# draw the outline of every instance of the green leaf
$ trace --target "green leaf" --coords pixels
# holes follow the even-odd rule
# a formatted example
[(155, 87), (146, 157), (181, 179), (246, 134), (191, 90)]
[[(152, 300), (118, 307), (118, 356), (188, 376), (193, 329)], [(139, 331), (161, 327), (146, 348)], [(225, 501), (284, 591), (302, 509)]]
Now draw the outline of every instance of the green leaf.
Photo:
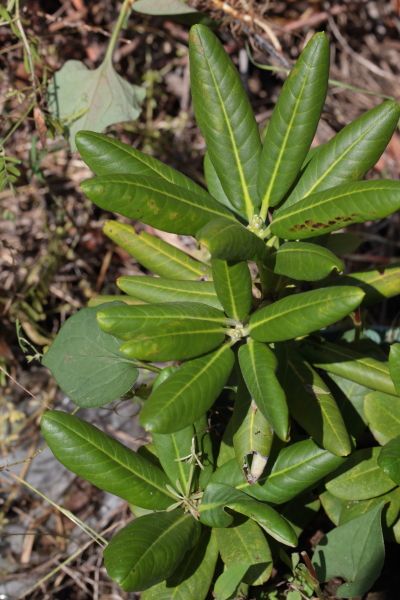
[(213, 283), (204, 281), (184, 281), (177, 279), (170, 279), (161, 277), (143, 276), (123, 276), (118, 278), (117, 283), (118, 287), (127, 294), (143, 301), (151, 303), (172, 302), (195, 302), (205, 304), (221, 310), (222, 306), (217, 297)]
[(227, 527), (233, 523), (234, 518), (231, 513), (226, 512), (224, 508), (228, 508), (254, 520), (270, 535), (282, 543), (291, 546), (297, 546), (297, 538), (292, 528), (286, 520), (271, 507), (264, 503), (259, 502), (246, 494), (227, 485), (216, 483), (210, 483), (205, 490), (200, 506), (199, 504), (200, 521), (206, 525), (213, 527)]
[(344, 184), (319, 192), (310, 195), (289, 207), (284, 206), (275, 212), (271, 228), (272, 233), (282, 238), (295, 240), (313, 237), (341, 229), (345, 226), (383, 218), (398, 210), (400, 206), (400, 182), (389, 180), (370, 180), (360, 182)]
[(189, 280), (198, 279), (211, 274), (211, 269), (206, 265), (197, 261), (179, 249), (155, 236), (144, 232), (137, 234), (133, 228), (125, 224), (114, 221), (106, 221), (103, 228), (104, 233), (112, 240), (137, 260), (142, 266), (156, 274), (166, 278)]
[(334, 525), (338, 526), (340, 521), (341, 513), (345, 504), (345, 501), (338, 498), (329, 492), (325, 490), (319, 497), (323, 508), (327, 516), (331, 520)]
[(389, 476), (391, 480), (400, 485), (400, 435), (391, 440), (382, 448), (380, 453), (378, 457), (378, 464), (385, 474)]
[(44, 415), (41, 422), (41, 431), (51, 450), (58, 460), (70, 470), (99, 488), (122, 498), (128, 502), (144, 508), (159, 510), (167, 508), (174, 502), (174, 497), (166, 488), (168, 480), (162, 471), (146, 459), (121, 444), (95, 427), (77, 417), (58, 411), (47, 411)]
[(343, 464), (343, 459), (319, 447), (311, 440), (304, 440), (283, 448), (279, 453), (264, 484), (250, 487), (245, 493), (256, 494), (260, 500), (281, 504), (287, 502), (307, 489), (311, 488), (323, 478)]
[(204, 325), (222, 328), (225, 321), (225, 315), (220, 311), (204, 304), (191, 302), (177, 302), (173, 303), (166, 303), (130, 306), (123, 304), (113, 305), (97, 310), (97, 320), (102, 330), (123, 339), (130, 339), (144, 333), (157, 331), (158, 327), (164, 329), (170, 324), (172, 328), (169, 333), (173, 332), (175, 326), (178, 332), (180, 324), (186, 324), (200, 327)]
[(247, 95), (244, 90), (238, 73), (219, 41), (211, 31), (204, 26), (196, 25), (190, 30), (189, 49), (191, 76), (191, 86), (195, 115), (206, 142), (208, 153), (225, 193), (234, 206), (250, 221), (258, 204), (256, 181), (261, 145), (258, 128)]
[(249, 519), (242, 523), (232, 527), (215, 529), (216, 538), (223, 562), (228, 568), (237, 564), (246, 564), (247, 568), (243, 578), (244, 582), (250, 585), (260, 585), (266, 582), (270, 578), (272, 571), (272, 555), (267, 541), (259, 526), (253, 521)]
[(238, 597), (236, 594), (238, 586), (239, 586), (248, 568), (248, 563), (236, 563), (227, 567), (223, 573), (218, 578), (215, 583), (213, 594), (216, 600), (228, 600), (233, 598), (233, 596)]
[(339, 498), (345, 500), (364, 500), (382, 495), (394, 488), (395, 484), (384, 472), (378, 465), (377, 460), (381, 449), (378, 447), (355, 451), (352, 455), (344, 464), (345, 471), (336, 477), (330, 480), (326, 485), (327, 490)]
[(182, 0), (137, 0), (132, 8), (135, 12), (142, 13), (149, 15), (162, 16), (172, 16), (190, 14), (196, 13), (197, 11)]
[(364, 411), (370, 431), (379, 444), (384, 445), (392, 439), (400, 435), (400, 397), (389, 395), (382, 392), (371, 392), (365, 397), (364, 404)]
[(207, 185), (208, 190), (212, 197), (216, 200), (221, 204), (232, 211), (237, 213), (241, 217), (246, 217), (246, 214), (242, 212), (233, 205), (225, 193), (220, 180), (217, 174), (209, 156), (207, 152), (205, 155), (203, 167), (204, 169), (204, 174)]
[(385, 553), (381, 524), (382, 503), (364, 515), (336, 528), (326, 535), (314, 551), (313, 560), (319, 581), (326, 581), (335, 577), (341, 577), (348, 581), (339, 587), (336, 593), (339, 598), (350, 598), (363, 595), (368, 592), (380, 573), (383, 566)]
[(196, 236), (198, 240), (208, 251), (213, 258), (226, 260), (232, 262), (239, 262), (245, 260), (251, 260), (262, 259), (266, 256), (267, 249), (264, 242), (248, 229), (238, 222), (228, 221), (223, 218), (218, 218), (210, 221), (198, 231)]
[(99, 327), (96, 320), (97, 308), (84, 308), (68, 319), (61, 328), (56, 338), (42, 360), (42, 364), (49, 368), (62, 390), (80, 407), (91, 407), (100, 406), (119, 398), (129, 391), (137, 378), (138, 372), (134, 364), (126, 359), (119, 350), (120, 341), (112, 336), (104, 333)]
[(370, 391), (369, 389), (356, 383), (333, 374), (329, 374), (329, 378), (325, 372), (324, 379), (336, 400), (350, 435), (356, 440), (360, 439), (366, 428), (366, 420), (364, 412), (364, 401), (365, 397)]
[(240, 347), (238, 355), (239, 359), (240, 368), (248, 389), (257, 406), (266, 419), (270, 422), (277, 436), (284, 441), (288, 439), (289, 421), (288, 410), (285, 395), (275, 373), (277, 368), (277, 360), (273, 352), (265, 345), (252, 340), (248, 340), (247, 344)]
[(340, 286), (333, 288), (323, 288), (300, 293), (281, 299), (256, 311), (251, 317), (249, 323), (249, 332), (251, 337), (258, 341), (266, 341), (270, 342), (283, 341), (306, 335), (314, 331), (332, 324), (348, 315), (360, 305), (365, 293), (355, 287)]
[(139, 591), (149, 588), (170, 576), (178, 566), (187, 550), (194, 546), (199, 538), (200, 530), (199, 523), (189, 514), (183, 514), (180, 510), (169, 512), (160, 512), (147, 515), (137, 518), (114, 536), (104, 551), (105, 566), (110, 577), (118, 583), (120, 587), (126, 591)]
[(132, 121), (137, 119), (141, 111), (140, 106), (145, 97), (145, 92), (144, 88), (131, 84), (116, 73), (110, 60), (106, 58), (97, 69), (89, 70), (81, 61), (73, 60), (67, 61), (60, 70), (55, 73), (49, 85), (49, 108), (53, 116), (60, 120), (67, 126), (72, 150), (76, 150), (75, 141), (75, 135), (79, 130), (86, 129), (94, 131), (102, 131), (111, 124), (127, 121)]
[(91, 308), (98, 307), (102, 305), (111, 303), (112, 302), (116, 302), (120, 303), (122, 302), (126, 304), (133, 305), (143, 304), (144, 302), (133, 297), (121, 294), (109, 295), (105, 295), (101, 294), (92, 297), (87, 303), (87, 306)]
[(229, 211), (217, 203), (211, 196), (207, 197), (194, 191), (185, 189), (158, 177), (153, 177), (117, 174), (100, 176), (86, 180), (81, 185), (82, 189), (89, 199), (102, 209), (115, 212), (132, 219), (141, 221), (147, 224), (171, 233), (193, 235), (211, 220), (222, 217), (229, 221), (236, 222), (234, 218)]
[(347, 456), (352, 451), (351, 442), (343, 419), (335, 400), (325, 382), (311, 366), (302, 360), (293, 352), (289, 352), (284, 361), (279, 361), (287, 366), (282, 376), (282, 384), (286, 392), (287, 401), (291, 415), (312, 438), (317, 443), (330, 452), (339, 456)]
[(266, 217), (268, 207), (278, 204), (291, 187), (297, 176), (307, 155), (316, 130), (327, 92), (329, 68), (329, 50), (328, 39), (324, 33), (315, 34), (301, 54), (284, 85), (271, 117), (264, 140), (258, 173), (258, 188), (262, 201), (262, 217)]
[(212, 270), (215, 289), (218, 297), (227, 315), (237, 321), (242, 321), (247, 317), (251, 309), (252, 301), (252, 281), (249, 268), (246, 262), (241, 262), (234, 264), (229, 264), (225, 261), (216, 259), (212, 261)]
[(397, 265), (390, 265), (381, 269), (362, 272), (353, 273), (349, 275), (340, 276), (332, 278), (331, 283), (334, 285), (346, 285), (357, 286), (364, 290), (365, 294), (363, 305), (368, 305), (373, 304), (400, 294), (400, 267)]
[(218, 556), (218, 548), (215, 534), (204, 529), (200, 541), (190, 552), (186, 554), (182, 562), (178, 567), (173, 575), (167, 582), (163, 582), (147, 590), (141, 594), (141, 600), (205, 600), (208, 594)]
[(296, 186), (285, 203), (285, 208), (292, 205), (313, 193), (318, 192), (352, 181), (361, 179), (369, 169), (373, 167), (384, 150), (390, 139), (395, 129), (400, 116), (400, 107), (396, 102), (389, 100), (363, 114), (357, 119), (345, 127), (328, 142), (322, 146), (308, 164)]
[(174, 433), (164, 434), (152, 434), (152, 440), (153, 444), (163, 469), (173, 486), (176, 486), (178, 482), (185, 493), (190, 494), (190, 473), (192, 466), (189, 459), (192, 451), (192, 443), (196, 438), (196, 433), (193, 425), (191, 425)]
[(275, 273), (289, 277), (296, 280), (311, 281), (317, 281), (326, 277), (334, 270), (341, 272), (344, 268), (343, 262), (339, 259), (329, 250), (315, 244), (303, 242), (285, 242), (277, 251), (273, 256), (274, 265), (273, 268)]
[(395, 523), (400, 511), (400, 488), (398, 487), (387, 494), (366, 500), (361, 501), (345, 502), (342, 507), (340, 515), (340, 526), (368, 512), (373, 508), (383, 503), (385, 504), (384, 519), (386, 527), (390, 527)]
[(212, 405), (223, 389), (233, 367), (234, 355), (229, 346), (224, 345), (217, 351), (185, 363), (151, 394), (150, 398), (146, 402), (141, 413), (141, 423), (147, 430), (159, 433), (169, 433), (182, 429), (191, 424), (203, 415)]
[(126, 174), (150, 177), (158, 177), (208, 198), (209, 196), (206, 190), (185, 175), (151, 156), (141, 152), (132, 146), (123, 143), (111, 137), (91, 131), (78, 131), (76, 138), (76, 143), (79, 151), (84, 161), (96, 175), (107, 175)]
[(334, 344), (329, 342), (317, 343), (307, 340), (307, 342), (302, 344), (300, 350), (304, 357), (314, 365), (318, 367), (369, 388), (389, 394), (395, 395), (396, 393), (390, 377), (387, 363), (376, 359), (369, 356), (365, 353), (355, 350), (348, 344)]
[(400, 395), (400, 343), (396, 343), (391, 345), (390, 349), (389, 358), (389, 369), (390, 375), (395, 387), (397, 393)]

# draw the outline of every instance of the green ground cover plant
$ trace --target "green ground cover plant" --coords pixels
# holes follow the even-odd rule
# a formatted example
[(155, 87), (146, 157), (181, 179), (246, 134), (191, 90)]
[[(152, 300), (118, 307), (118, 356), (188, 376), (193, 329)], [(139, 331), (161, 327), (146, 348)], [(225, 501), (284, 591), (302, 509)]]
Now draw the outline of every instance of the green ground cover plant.
[[(109, 576), (126, 591), (141, 591), (143, 600), (175, 598), (202, 600), (212, 591), (218, 600), (241, 597), (270, 597), (264, 587), (279, 561), (293, 570), (292, 599), (320, 595), (320, 585), (334, 576), (343, 578), (338, 597), (355, 597), (368, 591), (381, 572), (385, 554), (384, 537), (390, 543), (400, 541), (400, 344), (378, 345), (364, 331), (370, 304), (400, 293), (400, 267), (393, 265), (381, 271), (345, 274), (341, 256), (355, 239), (343, 227), (386, 217), (400, 208), (400, 181), (361, 179), (381, 155), (397, 125), (400, 113), (398, 104), (388, 100), (360, 117), (322, 146), (310, 149), (328, 90), (329, 45), (323, 32), (311, 38), (287, 79), (265, 132), (261, 136), (237, 71), (213, 32), (198, 24), (190, 32), (190, 63), (194, 111), (208, 148), (204, 165), (207, 190), (177, 171), (112, 138), (88, 130), (77, 133), (76, 145), (95, 177), (82, 183), (83, 192), (98, 206), (165, 231), (195, 237), (201, 249), (187, 253), (154, 236), (117, 221), (106, 221), (104, 232), (152, 274), (122, 277), (116, 282), (123, 294), (104, 298), (67, 320), (43, 360), (67, 395), (81, 408), (101, 406), (130, 393), (141, 371), (148, 373), (139, 420), (152, 439), (136, 453), (76, 415), (49, 410), (42, 419), (42, 432), (54, 455), (69, 469), (98, 487), (127, 500), (136, 517), (111, 539), (103, 555)], [(322, 508), (335, 526), (315, 548), (312, 558), (299, 563), (303, 531)]]

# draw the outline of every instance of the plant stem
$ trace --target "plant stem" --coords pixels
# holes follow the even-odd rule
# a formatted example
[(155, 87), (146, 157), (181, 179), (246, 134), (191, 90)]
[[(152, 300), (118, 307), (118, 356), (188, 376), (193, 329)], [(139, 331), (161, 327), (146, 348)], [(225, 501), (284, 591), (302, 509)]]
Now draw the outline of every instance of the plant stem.
[(128, 17), (131, 11), (133, 4), (135, 0), (124, 0), (123, 4), (116, 23), (113, 30), (106, 52), (105, 58), (105, 62), (112, 62), (113, 55), (120, 34), (122, 29), (123, 29), (126, 18)]

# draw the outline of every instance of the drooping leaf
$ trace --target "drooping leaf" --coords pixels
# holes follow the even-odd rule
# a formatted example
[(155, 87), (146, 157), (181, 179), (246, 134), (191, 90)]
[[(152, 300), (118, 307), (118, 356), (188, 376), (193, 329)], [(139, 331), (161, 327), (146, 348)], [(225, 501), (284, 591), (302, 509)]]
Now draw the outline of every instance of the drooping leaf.
[(108, 126), (119, 122), (136, 120), (140, 113), (140, 106), (145, 96), (144, 88), (131, 84), (120, 76), (115, 70), (110, 59), (106, 58), (99, 67), (90, 71), (81, 61), (73, 60), (67, 61), (60, 70), (55, 73), (49, 85), (49, 107), (52, 114), (68, 126), (69, 137), (72, 150), (76, 150), (75, 135), (79, 130), (86, 129), (94, 131), (103, 131)]
[(60, 330), (56, 338), (42, 360), (42, 364), (49, 368), (62, 390), (80, 407), (92, 407), (99, 406), (118, 399), (130, 390), (137, 378), (138, 372), (134, 364), (126, 359), (119, 350), (120, 342), (114, 337), (103, 332), (98, 325), (96, 318), (98, 308), (86, 308), (81, 310), (66, 321)]
[(312, 560), (320, 581), (326, 581), (334, 577), (343, 577), (347, 582), (339, 587), (336, 593), (340, 598), (350, 598), (362, 595), (367, 592), (380, 574), (384, 561), (385, 552), (381, 524), (382, 503), (364, 515), (330, 531), (316, 548)]
[(342, 271), (344, 267), (343, 262), (334, 255), (330, 250), (318, 245), (304, 242), (285, 242), (273, 256), (274, 264), (274, 272), (280, 275), (284, 275), (293, 279), (307, 281), (316, 281), (325, 278), (333, 271)]
[(228, 221), (223, 218), (217, 218), (209, 222), (197, 232), (196, 236), (199, 242), (206, 248), (213, 258), (236, 262), (247, 260), (263, 259), (267, 251), (265, 244), (259, 237), (238, 222), (232, 221)]
[(106, 221), (103, 228), (104, 233), (118, 245), (125, 250), (147, 269), (160, 276), (173, 279), (194, 280), (211, 274), (211, 270), (207, 265), (197, 261), (184, 252), (155, 236), (144, 232), (137, 234), (133, 228), (125, 224), (114, 221)]
[(155, 227), (172, 233), (193, 235), (211, 220), (217, 218), (222, 218), (235, 223), (235, 219), (230, 212), (219, 204), (212, 198), (178, 186), (158, 177), (137, 176), (127, 175), (105, 175), (86, 180), (81, 185), (82, 189), (92, 202), (104, 210), (116, 212), (131, 219), (138, 220)]
[(388, 477), (400, 486), (400, 435), (388, 442), (382, 449), (378, 457), (378, 464)]
[(233, 565), (238, 564), (246, 564), (247, 568), (243, 577), (246, 584), (254, 585), (260, 585), (266, 582), (270, 578), (272, 571), (272, 558), (270, 549), (265, 536), (258, 525), (253, 520), (249, 519), (242, 523), (232, 527), (215, 529), (215, 532), (219, 550), (224, 563), (228, 568)]
[(332, 278), (328, 283), (335, 285), (344, 285), (359, 286), (366, 293), (362, 304), (367, 306), (381, 301), (386, 298), (390, 298), (400, 294), (400, 267), (397, 265), (390, 265), (381, 269), (353, 273), (349, 275), (344, 275)]
[(333, 288), (323, 288), (300, 293), (279, 300), (256, 311), (251, 317), (249, 323), (249, 332), (251, 337), (258, 341), (270, 342), (283, 341), (306, 335), (314, 331), (332, 324), (348, 315), (360, 305), (365, 293), (355, 287), (340, 286)]
[(304, 239), (339, 230), (349, 225), (383, 218), (400, 209), (400, 182), (392, 180), (371, 180), (345, 184), (323, 191), (314, 193), (291, 206), (278, 209), (274, 214), (271, 230), (273, 234), (289, 240)]
[(396, 393), (392, 381), (390, 377), (387, 363), (376, 359), (354, 349), (348, 344), (334, 344), (329, 342), (317, 343), (308, 340), (301, 345), (301, 352), (305, 358), (313, 364), (318, 367), (369, 388), (389, 394), (395, 395)]
[(122, 276), (117, 279), (117, 284), (120, 289), (131, 296), (138, 298), (145, 302), (153, 303), (166, 302), (179, 302), (177, 301), (203, 303), (221, 310), (222, 306), (218, 299), (213, 282), (202, 281), (184, 281), (177, 279), (170, 279), (162, 277), (140, 276)]
[(232, 318), (238, 321), (244, 320), (248, 315), (250, 311), (252, 302), (252, 281), (249, 269), (246, 262), (242, 262), (234, 264), (230, 264), (222, 260), (215, 259), (212, 262), (213, 281), (217, 295), (227, 315)]
[(247, 344), (240, 347), (238, 355), (240, 367), (243, 376), (249, 391), (254, 399), (257, 406), (264, 416), (270, 423), (277, 436), (285, 441), (288, 437), (289, 423), (288, 410), (285, 395), (275, 373), (277, 368), (277, 360), (273, 352), (265, 345), (252, 340), (248, 340)]
[(208, 190), (212, 197), (214, 198), (221, 204), (228, 208), (242, 217), (246, 217), (246, 214), (242, 212), (231, 203), (225, 192), (223, 188), (220, 180), (217, 174), (209, 156), (208, 153), (206, 153), (203, 166), (204, 170), (204, 174), (206, 181)]
[(364, 500), (382, 495), (394, 488), (395, 484), (384, 472), (380, 467), (377, 462), (380, 451), (379, 447), (357, 450), (347, 460), (343, 468), (344, 472), (329, 481), (326, 485), (327, 490), (340, 499), (349, 500)]
[(177, 431), (191, 424), (203, 415), (212, 405), (224, 387), (233, 367), (234, 355), (228, 344), (214, 352), (185, 363), (161, 385), (154, 391), (146, 402), (141, 414), (141, 423), (149, 431), (160, 433), (168, 433)]
[(389, 358), (389, 371), (397, 393), (400, 395), (400, 343), (396, 343), (391, 345), (390, 349)]
[(390, 139), (395, 129), (400, 116), (400, 107), (396, 102), (389, 100), (363, 114), (357, 119), (345, 127), (327, 143), (320, 147), (314, 157), (310, 160), (299, 181), (285, 203), (285, 208), (292, 205), (313, 193), (318, 192), (352, 181), (361, 179), (368, 170), (373, 167), (384, 150)]
[(146, 459), (121, 444), (95, 427), (75, 416), (58, 411), (47, 411), (42, 418), (41, 425), (42, 434), (56, 458), (70, 470), (99, 488), (122, 498), (131, 503), (144, 508), (159, 510), (165, 509), (173, 503), (175, 498), (167, 489), (168, 479), (160, 469)]
[(367, 394), (364, 400), (364, 412), (371, 432), (379, 444), (384, 445), (392, 439), (400, 435), (400, 397), (394, 396), (380, 392), (375, 391)]
[(250, 221), (259, 202), (256, 184), (258, 161), (261, 149), (259, 131), (247, 95), (244, 90), (238, 73), (219, 41), (211, 31), (204, 26), (196, 25), (190, 30), (189, 49), (191, 76), (191, 86), (195, 115), (206, 142), (208, 153), (225, 193), (234, 206)]
[(226, 318), (221, 311), (205, 304), (190, 302), (176, 302), (172, 303), (166, 303), (130, 306), (124, 304), (118, 305), (110, 305), (104, 308), (100, 308), (97, 313), (97, 319), (101, 329), (121, 339), (130, 339), (143, 333), (155, 331), (159, 328), (165, 329), (170, 323), (178, 332), (180, 324), (185, 324), (193, 326), (212, 325), (222, 327)]
[(186, 552), (197, 543), (200, 533), (200, 524), (189, 514), (185, 514), (178, 510), (170, 512), (160, 512), (147, 515), (138, 518), (118, 532), (112, 539), (104, 551), (105, 566), (110, 577), (118, 583), (120, 587), (126, 591), (139, 591), (144, 590), (162, 581), (171, 575), (178, 566)]
[(227, 527), (233, 523), (233, 515), (223, 509), (228, 508), (252, 519), (258, 523), (267, 533), (282, 543), (291, 546), (296, 546), (297, 542), (297, 538), (293, 530), (287, 521), (276, 511), (265, 503), (261, 503), (246, 494), (227, 485), (216, 483), (210, 483), (205, 490), (200, 506), (199, 504), (200, 521), (205, 524), (211, 527)]
[(329, 68), (329, 47), (327, 38), (324, 33), (317, 33), (310, 41), (301, 54), (284, 85), (271, 117), (264, 140), (262, 153), (258, 171), (258, 190), (262, 200), (263, 216), (265, 217), (268, 206), (274, 206), (279, 203), (290, 188), (299, 172), (307, 154), (316, 130), (327, 92)]

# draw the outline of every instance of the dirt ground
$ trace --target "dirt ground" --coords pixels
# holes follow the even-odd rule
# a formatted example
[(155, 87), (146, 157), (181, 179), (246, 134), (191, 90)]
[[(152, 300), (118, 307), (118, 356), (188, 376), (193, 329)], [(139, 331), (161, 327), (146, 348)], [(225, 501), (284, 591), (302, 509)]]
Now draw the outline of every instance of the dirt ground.
[[(0, 193), (0, 598), (126, 600), (137, 596), (123, 593), (108, 579), (102, 564), (100, 534), (105, 537), (131, 518), (123, 502), (74, 477), (55, 461), (41, 439), (38, 426), (42, 412), (49, 406), (72, 410), (74, 405), (59, 391), (39, 357), (66, 318), (99, 293), (115, 293), (114, 280), (118, 274), (134, 274), (140, 268), (124, 252), (115, 248), (102, 234), (101, 225), (107, 215), (92, 206), (82, 195), (78, 184), (90, 174), (77, 153), (72, 153), (48, 113), (45, 82), (69, 59), (83, 60), (90, 69), (99, 65), (118, 12), (118, 2), (71, 0), (28, 0), (21, 4), (21, 22), (32, 51), (36, 76), (30, 75), (22, 41), (0, 13), (0, 132), (3, 155), (17, 159), (17, 174)], [(204, 0), (190, 3), (215, 19), (226, 48), (238, 65), (261, 127), (268, 119), (283, 81), (283, 73), (257, 68), (253, 62), (281, 69), (291, 64), (314, 31), (327, 30), (331, 41), (331, 78), (342, 83), (332, 83), (315, 143), (323, 143), (350, 121), (388, 96), (400, 100), (400, 5), (398, 0), (234, 0), (226, 3)], [(179, 22), (132, 13), (115, 56), (116, 70), (130, 81), (145, 87), (146, 95), (139, 120), (109, 128), (118, 138), (165, 161), (201, 182), (204, 144), (192, 116), (187, 52), (188, 26)], [(359, 229), (364, 241), (360, 250), (345, 257), (348, 269), (353, 270), (386, 264), (400, 256), (399, 215)], [(144, 440), (134, 418), (138, 408), (130, 402), (122, 402), (99, 410), (79, 412), (130, 447), (136, 447)], [(400, 135), (398, 130), (370, 176), (399, 177)], [(388, 301), (371, 315), (376, 325), (392, 325), (398, 316), (400, 306)], [(172, 243), (185, 244), (185, 240), (175, 237)]]

